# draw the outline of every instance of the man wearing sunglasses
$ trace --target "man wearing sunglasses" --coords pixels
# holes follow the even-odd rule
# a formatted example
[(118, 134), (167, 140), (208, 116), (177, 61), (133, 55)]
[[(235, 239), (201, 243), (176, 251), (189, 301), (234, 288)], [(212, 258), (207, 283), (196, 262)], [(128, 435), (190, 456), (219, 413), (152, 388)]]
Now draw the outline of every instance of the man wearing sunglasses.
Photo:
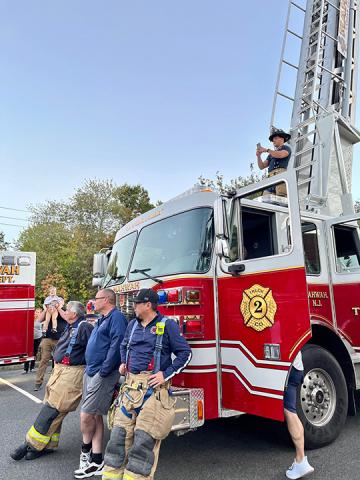
[(83, 400), (80, 416), (81, 429), (83, 440), (81, 451), (79, 468), (74, 473), (75, 478), (86, 478), (101, 474), (103, 466), (103, 458), (102, 454), (104, 430), (103, 415), (106, 415), (110, 407), (115, 387), (119, 380), (120, 350), (120, 345), (124, 337), (127, 323), (125, 317), (116, 307), (116, 293), (111, 289), (98, 290), (95, 299), (95, 310), (101, 314), (89, 340), (86, 352), (86, 371), (84, 377)]

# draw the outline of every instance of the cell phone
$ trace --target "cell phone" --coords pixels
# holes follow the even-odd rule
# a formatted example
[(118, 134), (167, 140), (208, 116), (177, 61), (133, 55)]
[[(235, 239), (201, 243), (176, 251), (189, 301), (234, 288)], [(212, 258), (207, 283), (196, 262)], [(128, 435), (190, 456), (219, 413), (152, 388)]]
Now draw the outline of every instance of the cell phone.
[(261, 147), (261, 143), (259, 141), (256, 146), (257, 146), (257, 150), (258, 149)]

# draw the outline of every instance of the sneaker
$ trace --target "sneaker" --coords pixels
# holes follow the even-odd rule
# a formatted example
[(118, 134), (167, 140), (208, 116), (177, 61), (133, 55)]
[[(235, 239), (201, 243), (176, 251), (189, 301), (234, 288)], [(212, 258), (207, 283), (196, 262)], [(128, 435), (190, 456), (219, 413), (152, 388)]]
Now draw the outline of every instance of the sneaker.
[(39, 391), (41, 389), (42, 385), (43, 384), (35, 384), (34, 389), (34, 391)]
[(87, 467), (90, 462), (91, 451), (87, 452), (81, 452), (80, 456), (79, 469), (80, 470), (81, 470)]
[(57, 333), (57, 329), (53, 328), (51, 330), (52, 333)]
[(79, 479), (86, 478), (94, 476), (101, 476), (102, 474), (102, 470), (104, 466), (104, 462), (100, 463), (102, 464), (97, 464), (93, 462), (88, 462), (86, 466), (84, 468), (80, 469), (74, 471), (74, 477)]
[(286, 472), (286, 477), (290, 479), (298, 479), (310, 474), (314, 472), (314, 468), (309, 464), (306, 455), (303, 460), (299, 463), (297, 463), (295, 459), (292, 465)]
[[(24, 374), (28, 374), (28, 372), (29, 371), (25, 370), (21, 373), (24, 375)], [(30, 369), (30, 371), (31, 371), (31, 370)]]

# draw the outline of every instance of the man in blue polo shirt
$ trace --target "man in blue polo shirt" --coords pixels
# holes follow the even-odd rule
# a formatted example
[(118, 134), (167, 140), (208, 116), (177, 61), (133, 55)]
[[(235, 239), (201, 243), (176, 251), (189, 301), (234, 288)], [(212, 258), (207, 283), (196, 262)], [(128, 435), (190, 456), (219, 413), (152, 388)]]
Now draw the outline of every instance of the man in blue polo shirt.
[(170, 433), (175, 414), (174, 401), (170, 391), (171, 378), (182, 371), (191, 360), (191, 350), (184, 337), (180, 335), (179, 327), (174, 320), (163, 317), (157, 310), (158, 297), (156, 292), (151, 289), (142, 289), (134, 299), (136, 318), (129, 323), (121, 347), (121, 363), (119, 371), (122, 375), (127, 374), (122, 388), (111, 434), (105, 453), (103, 475), (103, 480), (139, 479), (143, 480), (153, 478), (157, 465), (161, 441)]
[[(274, 144), (274, 149), (271, 149), (260, 146), (257, 147), (256, 153), (258, 166), (260, 170), (268, 168), (268, 175), (269, 177), (286, 171), (291, 155), (291, 147), (284, 144), (289, 141), (291, 137), (289, 134), (280, 129), (276, 129), (274, 128), (269, 138), (269, 140)], [(284, 183), (281, 183), (273, 187), (270, 187), (266, 192), (285, 197), (287, 196), (286, 187)], [(263, 161), (261, 157), (262, 153), (268, 153), (267, 158)]]
[(116, 307), (116, 295), (112, 289), (104, 289), (98, 291), (95, 298), (95, 310), (101, 314), (89, 340), (86, 351), (86, 369), (84, 377), (83, 400), (80, 417), (83, 440), (80, 457), (79, 469), (74, 472), (75, 478), (85, 478), (95, 475), (99, 475), (103, 466), (103, 459), (102, 452), (104, 429), (102, 416), (107, 414), (110, 407), (115, 387), (119, 380), (120, 350), (120, 345), (123, 339), (127, 323), (125, 317)]

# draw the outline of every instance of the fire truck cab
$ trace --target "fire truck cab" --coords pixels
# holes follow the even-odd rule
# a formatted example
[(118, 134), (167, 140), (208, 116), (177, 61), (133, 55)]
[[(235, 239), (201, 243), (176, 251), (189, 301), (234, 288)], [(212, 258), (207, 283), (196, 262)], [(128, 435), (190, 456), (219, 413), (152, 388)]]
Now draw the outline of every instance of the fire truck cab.
[[(313, 446), (325, 445), (336, 437), (344, 424), (348, 410), (354, 411), (353, 395), (359, 383), (356, 367), (359, 361), (360, 341), (356, 332), (356, 317), (360, 309), (356, 302), (356, 291), (351, 296), (342, 294), (344, 288), (360, 289), (360, 251), (359, 230), (355, 216), (328, 219), (323, 215), (300, 211), (295, 170), (285, 173), (239, 190), (230, 196), (221, 196), (209, 188), (197, 186), (163, 205), (136, 218), (118, 232), (111, 252), (96, 254), (94, 265), (95, 284), (112, 288), (117, 293), (118, 306), (129, 319), (133, 317), (133, 307), (128, 298), (141, 288), (153, 288), (158, 292), (160, 312), (176, 320), (192, 348), (193, 358), (184, 371), (173, 379), (178, 400), (178, 413), (173, 430), (182, 432), (199, 427), (204, 420), (249, 413), (279, 420), (283, 420), (283, 394), (289, 370), (297, 353), (302, 349), (305, 367), (305, 379), (299, 394), (299, 411), (305, 426), (307, 444)], [(268, 188), (282, 182), (286, 183), (288, 195), (285, 199), (267, 193)]]

